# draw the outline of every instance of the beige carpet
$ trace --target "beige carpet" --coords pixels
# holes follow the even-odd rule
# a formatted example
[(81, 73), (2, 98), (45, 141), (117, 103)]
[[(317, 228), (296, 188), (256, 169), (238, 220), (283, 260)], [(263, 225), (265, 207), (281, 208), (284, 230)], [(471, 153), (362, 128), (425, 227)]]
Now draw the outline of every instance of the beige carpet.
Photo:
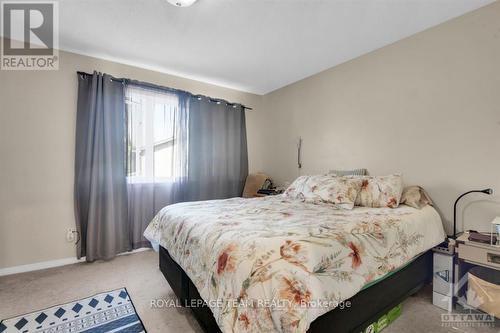
[[(175, 299), (172, 291), (158, 268), (158, 254), (152, 251), (147, 251), (118, 257), (108, 262), (99, 262), (91, 264), (83, 263), (39, 271), (8, 276), (0, 277), (0, 318), (3, 319), (38, 310), (55, 305), (87, 297), (93, 294), (122, 287), (126, 287), (148, 332), (173, 332), (178, 333), (203, 332), (188, 309), (180, 308), (151, 308), (151, 300), (160, 299)], [(384, 333), (413, 332), (484, 332), (493, 333), (500, 332), (499, 328), (457, 328), (441, 326), (441, 315), (443, 311), (431, 304), (430, 290), (427, 288), (414, 297), (410, 297), (403, 305), (403, 315), (384, 331)]]

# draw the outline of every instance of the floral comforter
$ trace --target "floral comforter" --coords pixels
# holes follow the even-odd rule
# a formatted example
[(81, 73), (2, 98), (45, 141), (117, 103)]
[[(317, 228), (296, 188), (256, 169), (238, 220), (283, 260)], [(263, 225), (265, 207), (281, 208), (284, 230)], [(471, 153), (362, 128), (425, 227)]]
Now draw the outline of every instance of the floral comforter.
[(310, 204), (280, 196), (250, 199), (235, 198), (231, 199), (176, 204), (163, 208), (149, 225), (144, 234), (153, 244), (163, 246), (188, 275), (212, 311), (223, 332), (305, 332), (313, 320), (359, 292), (367, 283), (383, 276), (410, 261), (413, 257), (443, 241), (445, 236), (440, 217), (430, 205), (419, 210), (403, 205), (396, 209), (356, 207), (352, 210), (338, 210), (327, 204)]

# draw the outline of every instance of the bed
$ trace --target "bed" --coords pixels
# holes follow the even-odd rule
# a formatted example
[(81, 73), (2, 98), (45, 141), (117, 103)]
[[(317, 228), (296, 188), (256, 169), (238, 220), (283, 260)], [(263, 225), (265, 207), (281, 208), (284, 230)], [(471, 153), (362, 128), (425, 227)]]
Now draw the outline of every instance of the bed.
[[(177, 296), (187, 306), (191, 307), (197, 319), (207, 332), (322, 332), (327, 331), (344, 332), (361, 330), (379, 315), (400, 302), (423, 286), (431, 277), (432, 258), (429, 249), (442, 242), (445, 236), (439, 214), (430, 206), (418, 209), (403, 205), (394, 209), (357, 207), (351, 210), (333, 209), (331, 205), (306, 203), (279, 195), (269, 197), (250, 199), (239, 198), (185, 203), (168, 206), (161, 210), (145, 231), (146, 237), (160, 253), (160, 267)], [(206, 306), (198, 306), (203, 300)]]

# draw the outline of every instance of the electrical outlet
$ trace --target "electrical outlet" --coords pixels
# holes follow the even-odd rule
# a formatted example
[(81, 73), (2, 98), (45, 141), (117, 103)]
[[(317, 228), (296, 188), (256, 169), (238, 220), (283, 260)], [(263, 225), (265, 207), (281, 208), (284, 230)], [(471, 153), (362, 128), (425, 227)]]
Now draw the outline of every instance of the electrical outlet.
[(76, 240), (76, 230), (72, 228), (70, 228), (67, 230), (66, 237), (67, 242), (69, 242), (74, 243)]

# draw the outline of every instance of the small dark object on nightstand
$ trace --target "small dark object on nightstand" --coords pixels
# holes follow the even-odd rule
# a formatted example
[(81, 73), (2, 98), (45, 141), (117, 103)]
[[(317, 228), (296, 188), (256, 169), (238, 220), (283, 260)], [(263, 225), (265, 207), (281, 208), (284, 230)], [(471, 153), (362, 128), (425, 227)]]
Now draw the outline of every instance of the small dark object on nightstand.
[(495, 245), (497, 241), (497, 237), (493, 235), (486, 234), (482, 234), (476, 231), (471, 230), (470, 232), (469, 230), (469, 235), (468, 240), (471, 241), (483, 243), (488, 244), (491, 242)]
[(269, 189), (260, 189), (256, 192), (259, 194), (266, 195), (277, 195), (283, 193), (283, 190)]

